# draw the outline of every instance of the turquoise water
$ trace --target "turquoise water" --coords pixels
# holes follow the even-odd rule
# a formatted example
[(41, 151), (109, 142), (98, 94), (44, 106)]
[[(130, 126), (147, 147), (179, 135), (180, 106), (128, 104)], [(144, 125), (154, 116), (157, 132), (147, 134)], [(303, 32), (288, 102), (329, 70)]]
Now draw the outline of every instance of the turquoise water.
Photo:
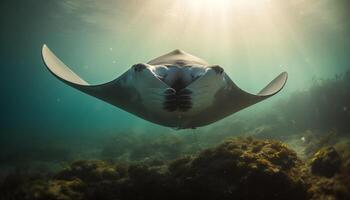
[[(345, 0), (119, 0), (12, 0), (0, 2), (0, 165), (0, 199), (78, 199), (350, 199), (350, 136), (350, 1)], [(181, 49), (214, 64), (220, 65), (239, 87), (251, 93), (256, 93), (284, 70), (289, 76), (286, 86), (277, 95), (210, 125), (192, 130), (176, 130), (151, 123), (70, 87), (57, 79), (45, 67), (41, 57), (41, 47), (45, 44), (77, 74), (92, 85), (108, 82), (118, 77), (136, 63), (144, 63), (176, 49)]]
[(307, 88), (315, 77), (322, 78), (333, 77), (335, 73), (344, 72), (349, 66), (349, 58), (347, 53), (350, 47), (349, 25), (347, 21), (346, 1), (292, 1), (284, 3), (278, 1), (262, 2), (255, 6), (242, 4), (226, 5), (225, 9), (211, 5), (212, 9), (208, 9), (199, 3), (186, 4), (182, 1), (151, 1), (143, 2), (135, 1), (105, 1), (101, 2), (89, 1), (36, 1), (24, 2), (14, 1), (2, 3), (1, 60), (1, 75), (2, 105), (6, 105), (2, 113), (1, 129), (13, 131), (32, 130), (36, 131), (45, 129), (56, 132), (73, 130), (87, 132), (94, 130), (109, 131), (138, 126), (155, 126), (107, 104), (85, 95), (66, 86), (50, 75), (43, 65), (40, 55), (41, 45), (45, 43), (68, 65), (90, 83), (102, 83), (116, 78), (133, 64), (146, 61), (177, 48), (183, 49), (214, 64), (220, 64), (239, 86), (251, 92), (257, 92), (281, 71), (288, 71), (290, 79), (285, 89), (277, 98), (288, 95), (291, 91)]
[(36, 137), (67, 136), (67, 140), (78, 136), (105, 135), (128, 131), (151, 133), (156, 131), (165, 132), (173, 130), (155, 125), (69, 87), (52, 76), (44, 66), (40, 54), (42, 45), (46, 44), (68, 65), (78, 74), (90, 83), (104, 83), (117, 77), (135, 63), (145, 62), (176, 49), (182, 49), (206, 60), (210, 63), (221, 65), (236, 84), (245, 90), (256, 93), (282, 71), (287, 71), (289, 75), (288, 83), (281, 93), (270, 99), (201, 130), (212, 130), (219, 124), (229, 124), (243, 116), (252, 114), (251, 119), (262, 114), (264, 109), (270, 109), (277, 102), (294, 94), (293, 92), (308, 89), (316, 79), (329, 79), (348, 70), (350, 66), (350, 31), (348, 1), (312, 0), (302, 0), (298, 1), (256, 0), (251, 3), (223, 1), (194, 1), (190, 3), (182, 0), (174, 1), (164, 0), (140, 1), (136, 0), (102, 1), (46, 1), (37, 1), (10, 1), (1, 3), (1, 72), (0, 77), (1, 97), (0, 102), (2, 106), (0, 129), (2, 135), (32, 135)]

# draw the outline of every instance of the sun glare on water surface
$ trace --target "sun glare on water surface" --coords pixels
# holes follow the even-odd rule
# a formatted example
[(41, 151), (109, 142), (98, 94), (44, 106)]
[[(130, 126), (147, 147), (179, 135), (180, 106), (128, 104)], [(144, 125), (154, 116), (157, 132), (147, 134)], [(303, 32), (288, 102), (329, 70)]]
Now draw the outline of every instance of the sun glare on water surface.
[(227, 8), (233, 6), (236, 8), (242, 8), (246, 7), (259, 6), (269, 2), (269, 0), (177, 0), (182, 2), (188, 6), (194, 8), (205, 7), (208, 9), (215, 9), (213, 10), (222, 9), (227, 9)]
[[(315, 9), (313, 5), (315, 1), (303, 0), (284, 1), (278, 0), (150, 0), (143, 3), (142, 8), (138, 9), (128, 21), (126, 30), (132, 30), (125, 36), (129, 38), (134, 34), (140, 38), (137, 45), (150, 46), (155, 47), (159, 53), (170, 51), (174, 48), (180, 48), (190, 53), (198, 55), (211, 63), (219, 63), (225, 67), (225, 71), (238, 81), (247, 81), (239, 78), (245, 76), (250, 76), (249, 82), (253, 89), (250, 91), (256, 91), (260, 88), (253, 88), (268, 80), (259, 79), (256, 74), (271, 74), (271, 78), (281, 71), (287, 71), (291, 74), (306, 74), (315, 73), (317, 66), (322, 64), (315, 55), (315, 49), (310, 49), (310, 41), (315, 37), (310, 37), (311, 33), (316, 33), (316, 28), (329, 27), (336, 27), (337, 15), (330, 11)], [(295, 66), (304, 66), (297, 70)], [(119, 25), (114, 27), (123, 27)]]

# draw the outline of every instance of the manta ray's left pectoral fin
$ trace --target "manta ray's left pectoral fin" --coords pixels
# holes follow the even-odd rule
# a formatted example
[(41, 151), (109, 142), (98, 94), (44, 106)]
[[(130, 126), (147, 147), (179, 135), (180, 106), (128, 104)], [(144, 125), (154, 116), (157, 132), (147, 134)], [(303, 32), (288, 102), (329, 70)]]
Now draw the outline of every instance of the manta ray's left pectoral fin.
[(124, 110), (151, 121), (155, 121), (150, 117), (150, 110), (157, 112), (162, 112), (162, 104), (164, 100), (164, 93), (169, 87), (159, 79), (152, 72), (147, 64), (136, 64), (120, 76), (112, 81), (103, 84), (93, 85), (89, 84), (75, 73), (58, 58), (55, 55), (45, 44), (42, 49), (42, 57), (45, 64), (48, 69), (53, 75), (66, 84), (85, 93), (109, 103)]
[(76, 74), (67, 66), (57, 57), (55, 55), (48, 47), (48, 46), (44, 44), (42, 48), (42, 58), (46, 66), (52, 74), (69, 85), (74, 86), (74, 85), (78, 86), (78, 85), (83, 87), (85, 86), (89, 86), (89, 84), (84, 80)]
[(127, 108), (129, 103), (133, 96), (138, 95), (132, 89), (128, 88), (128, 79), (130, 72), (130, 70), (127, 71), (115, 80), (102, 84), (95, 85), (91, 85), (84, 80), (75, 73), (66, 65), (45, 45), (43, 45), (42, 50), (42, 58), (46, 66), (51, 73), (60, 80), (66, 84), (83, 92), (100, 99), (112, 104), (118, 107), (123, 108)]

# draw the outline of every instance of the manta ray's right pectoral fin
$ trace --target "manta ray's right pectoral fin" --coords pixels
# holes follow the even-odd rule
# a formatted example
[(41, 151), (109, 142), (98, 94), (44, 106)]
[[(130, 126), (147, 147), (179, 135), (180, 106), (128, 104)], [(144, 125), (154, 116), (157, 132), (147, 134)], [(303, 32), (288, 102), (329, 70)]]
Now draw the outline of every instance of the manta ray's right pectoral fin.
[(285, 85), (287, 81), (288, 77), (288, 73), (287, 72), (283, 72), (279, 75), (273, 80), (264, 88), (257, 94), (257, 96), (262, 97), (269, 97), (274, 95), (278, 93)]
[(241, 110), (250, 106), (266, 99), (276, 94), (283, 88), (286, 83), (288, 76), (286, 72), (283, 72), (273, 80), (264, 88), (257, 94), (252, 94), (240, 89), (225, 73), (224, 78), (226, 86), (220, 89), (215, 95), (215, 99), (214, 103), (201, 113), (199, 115), (198, 119), (192, 123), (196, 125), (198, 124), (202, 126), (206, 124), (212, 123)]
[(237, 86), (227, 77), (227, 79), (230, 83), (229, 84), (231, 89), (226, 95), (226, 101), (231, 102), (229, 106), (232, 112), (236, 112), (242, 109), (257, 103), (271, 97), (281, 91), (282, 89), (285, 85), (287, 81), (288, 76), (287, 72), (283, 72), (279, 75), (266, 86), (257, 94), (252, 94), (245, 91), (241, 89)]
[(130, 69), (118, 78), (112, 81), (103, 84), (95, 85), (90, 85), (84, 80), (76, 74), (57, 57), (55, 55), (46, 45), (43, 45), (42, 50), (42, 58), (46, 66), (51, 73), (60, 80), (69, 85), (83, 92), (100, 99), (119, 107), (123, 108), (127, 107), (131, 96), (136, 94), (132, 92), (132, 90), (128, 88), (127, 79)]

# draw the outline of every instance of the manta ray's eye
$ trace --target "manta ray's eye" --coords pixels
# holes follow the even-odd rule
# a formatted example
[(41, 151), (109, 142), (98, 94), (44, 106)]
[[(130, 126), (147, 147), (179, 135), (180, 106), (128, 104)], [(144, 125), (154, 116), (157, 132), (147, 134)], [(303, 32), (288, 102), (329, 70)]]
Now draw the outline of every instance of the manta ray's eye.
[(133, 68), (135, 72), (140, 72), (147, 68), (148, 67), (144, 64), (141, 63), (133, 65)]
[(217, 65), (212, 66), (210, 68), (214, 70), (217, 74), (222, 74), (224, 71), (224, 69)]

